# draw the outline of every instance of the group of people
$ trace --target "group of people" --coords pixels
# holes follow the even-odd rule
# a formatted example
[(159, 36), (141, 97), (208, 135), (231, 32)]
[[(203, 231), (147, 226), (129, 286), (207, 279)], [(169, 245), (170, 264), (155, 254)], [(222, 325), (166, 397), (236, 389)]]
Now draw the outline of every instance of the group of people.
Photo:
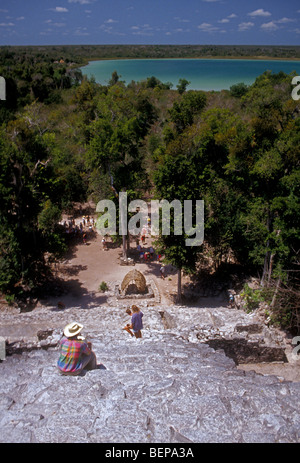
[[(143, 250), (143, 249), (137, 240), (137, 250), (139, 253), (139, 259), (141, 263), (144, 262), (148, 262), (154, 260), (155, 256), (155, 252), (152, 246), (150, 246), (148, 251)], [(166, 268), (163, 262), (160, 268), (160, 274), (162, 279), (165, 279), (166, 275)], [(157, 261), (160, 262), (162, 257), (161, 254), (157, 254), (156, 257)]]
[(153, 247), (151, 245), (148, 249), (144, 250), (139, 243), (138, 245), (137, 243), (137, 251), (139, 254), (139, 258), (140, 262), (147, 261), (145, 262), (153, 260), (156, 258), (158, 262), (159, 262), (161, 258), (161, 254), (155, 254), (155, 251)]
[(144, 251), (139, 244), (137, 247), (137, 251), (139, 252), (139, 256), (140, 262), (145, 261), (153, 260), (154, 256), (154, 250), (152, 246), (150, 246), (149, 251)]
[(94, 229), (96, 225), (94, 218), (94, 217), (87, 216), (83, 216), (79, 224), (75, 222), (75, 218), (70, 218), (67, 223), (66, 219), (63, 224), (66, 234), (68, 234), (71, 238), (72, 236), (81, 238), (83, 243), (83, 244), (87, 244), (87, 239), (89, 232), (91, 235), (94, 233)]
[[(63, 331), (63, 336), (60, 342), (59, 350), (60, 352), (57, 364), (59, 371), (62, 375), (74, 376), (78, 376), (85, 370), (92, 370), (98, 368), (96, 356), (92, 349), (92, 344), (85, 339), (81, 334), (83, 327), (83, 325), (77, 322), (72, 322), (65, 327)], [(143, 316), (143, 312), (136, 305), (132, 305), (131, 310), (127, 308), (126, 312), (131, 318), (131, 323), (128, 323), (123, 329), (137, 338), (141, 338), (142, 336), (141, 330), (143, 329), (143, 324), (142, 320)]]

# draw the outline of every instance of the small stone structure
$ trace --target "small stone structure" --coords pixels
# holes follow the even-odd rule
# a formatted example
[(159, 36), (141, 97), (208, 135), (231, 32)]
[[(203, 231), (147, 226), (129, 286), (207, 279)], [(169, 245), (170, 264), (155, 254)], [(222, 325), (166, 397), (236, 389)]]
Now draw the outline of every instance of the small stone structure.
[(145, 294), (149, 291), (148, 290), (145, 277), (144, 276), (140, 271), (136, 270), (130, 270), (125, 276), (122, 282), (121, 287), (121, 295), (138, 294)]
[(125, 276), (120, 286), (118, 283), (115, 287), (115, 294), (118, 299), (151, 299), (153, 302), (158, 303), (160, 302), (160, 297), (159, 292), (156, 285), (153, 280), (146, 281), (144, 275), (139, 271), (134, 269), (128, 272)]

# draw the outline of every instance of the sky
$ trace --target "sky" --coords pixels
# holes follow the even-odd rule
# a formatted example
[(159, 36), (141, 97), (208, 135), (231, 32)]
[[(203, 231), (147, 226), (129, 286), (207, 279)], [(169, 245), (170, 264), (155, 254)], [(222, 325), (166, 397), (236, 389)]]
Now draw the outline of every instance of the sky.
[(240, 0), (0, 0), (0, 45), (47, 45), (70, 44), (187, 44), (272, 45), (300, 45), (300, 0), (256, 0), (252, 1)]

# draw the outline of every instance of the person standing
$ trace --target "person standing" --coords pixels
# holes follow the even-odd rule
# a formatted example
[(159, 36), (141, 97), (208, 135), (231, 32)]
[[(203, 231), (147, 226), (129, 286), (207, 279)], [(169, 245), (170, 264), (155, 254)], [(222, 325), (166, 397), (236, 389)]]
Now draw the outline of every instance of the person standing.
[(160, 273), (163, 280), (165, 279), (165, 266), (163, 263), (162, 266), (160, 268)]
[(142, 338), (142, 334), (141, 331), (143, 328), (142, 317), (143, 319), (143, 313), (135, 304), (134, 306), (133, 304), (132, 309), (131, 325), (130, 327), (133, 331), (134, 334), (136, 338)]
[(150, 254), (150, 258), (153, 259), (154, 255), (154, 250), (152, 246), (151, 245), (149, 251)]
[[(130, 328), (131, 326), (128, 322), (125, 327), (122, 329), (126, 331), (133, 337), (134, 335), (131, 330)], [(128, 309), (130, 308), (126, 309), (126, 313), (130, 316), (132, 316), (132, 313), (130, 309)]]

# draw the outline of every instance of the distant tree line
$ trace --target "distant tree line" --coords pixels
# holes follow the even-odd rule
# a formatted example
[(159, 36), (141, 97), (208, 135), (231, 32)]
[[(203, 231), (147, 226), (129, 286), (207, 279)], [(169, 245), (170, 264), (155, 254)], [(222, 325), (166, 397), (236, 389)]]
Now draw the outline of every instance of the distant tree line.
[(11, 59), (39, 59), (42, 61), (52, 62), (63, 59), (67, 65), (82, 65), (87, 64), (89, 60), (102, 59), (131, 58), (190, 58), (213, 57), (240, 57), (279, 58), (300, 59), (300, 46), (295, 45), (291, 46), (275, 46), (267, 45), (263, 46), (239, 45), (138, 45), (58, 45), (56, 46), (4, 46), (0, 47), (0, 57), (1, 61)]

